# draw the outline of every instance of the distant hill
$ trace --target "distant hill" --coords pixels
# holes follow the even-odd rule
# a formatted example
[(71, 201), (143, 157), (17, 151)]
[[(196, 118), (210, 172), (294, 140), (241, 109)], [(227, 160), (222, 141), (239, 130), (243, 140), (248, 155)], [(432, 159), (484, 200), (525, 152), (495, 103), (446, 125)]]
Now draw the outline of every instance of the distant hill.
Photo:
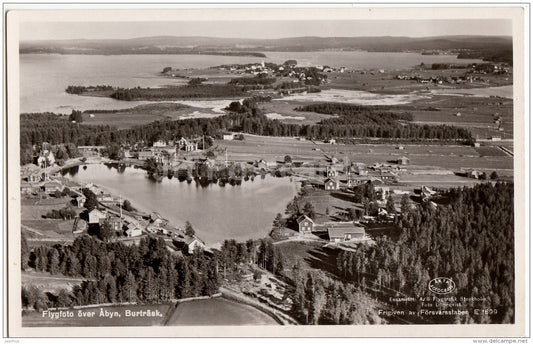
[[(465, 52), (470, 54), (476, 52), (475, 56), (491, 55), (495, 56), (500, 55), (505, 51), (512, 54), (512, 38), (499, 36), (446, 36), (417, 38), (405, 37), (302, 37), (275, 39), (251, 39), (229, 38), (156, 36), (130, 39), (76, 40), (21, 41), (19, 48), (20, 54), (31, 53), (88, 54), (95, 55), (144, 54), (217, 54), (262, 56), (256, 52), (267, 51), (280, 51), (295, 52), (329, 50), (361, 50), (377, 52), (391, 52), (412, 51), (421, 52), (435, 50), (452, 51), (458, 53)], [(491, 51), (489, 54), (479, 53)]]

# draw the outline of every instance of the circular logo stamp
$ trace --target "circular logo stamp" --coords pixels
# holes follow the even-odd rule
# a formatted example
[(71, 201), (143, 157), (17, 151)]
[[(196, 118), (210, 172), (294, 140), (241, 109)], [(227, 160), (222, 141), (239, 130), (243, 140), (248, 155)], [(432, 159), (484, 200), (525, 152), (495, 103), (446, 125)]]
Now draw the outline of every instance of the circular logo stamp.
[(428, 289), (432, 292), (438, 294), (447, 294), (453, 292), (456, 288), (456, 286), (453, 280), (449, 278), (443, 277), (437, 277), (429, 282), (428, 285)]

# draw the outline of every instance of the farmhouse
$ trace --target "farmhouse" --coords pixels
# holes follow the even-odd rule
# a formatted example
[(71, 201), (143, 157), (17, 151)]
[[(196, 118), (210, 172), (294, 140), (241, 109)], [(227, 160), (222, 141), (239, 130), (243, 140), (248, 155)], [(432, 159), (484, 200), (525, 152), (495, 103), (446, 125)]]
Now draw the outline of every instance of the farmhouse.
[(325, 190), (331, 191), (332, 190), (338, 190), (339, 188), (339, 184), (338, 180), (330, 178), (329, 178), (324, 182), (324, 186)]
[(136, 237), (142, 235), (142, 230), (138, 225), (138, 224), (132, 222), (127, 226), (126, 235), (129, 237)]
[(205, 248), (205, 244), (197, 238), (195, 237), (186, 237), (182, 239), (179, 239), (179, 241), (174, 241), (174, 245), (183, 252), (188, 254), (192, 254), (196, 248), (203, 249)]
[(46, 182), (43, 186), (43, 188), (45, 192), (49, 192), (62, 191), (64, 187), (63, 186), (60, 182), (53, 180), (55, 181)]
[(89, 220), (89, 224), (98, 224), (103, 220), (106, 218), (106, 214), (99, 210), (95, 208), (96, 209), (91, 210), (88, 215)]
[(315, 223), (312, 219), (305, 215), (301, 215), (297, 220), (299, 227), (299, 233), (302, 234), (308, 234), (312, 232), (314, 228)]
[(355, 239), (361, 239), (365, 238), (365, 231), (363, 227), (358, 225), (353, 222), (329, 222), (324, 224), (328, 231), (328, 234), (331, 242), (341, 242), (350, 240)]

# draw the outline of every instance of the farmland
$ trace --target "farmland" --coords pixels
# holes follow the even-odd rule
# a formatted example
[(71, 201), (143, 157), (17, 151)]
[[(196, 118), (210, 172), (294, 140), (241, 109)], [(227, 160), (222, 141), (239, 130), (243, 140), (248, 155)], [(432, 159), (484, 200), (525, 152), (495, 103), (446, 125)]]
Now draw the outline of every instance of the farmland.
[[(301, 141), (294, 138), (274, 137), (263, 137), (251, 135), (245, 135), (245, 141), (230, 141), (216, 140), (215, 145), (221, 150), (228, 149), (228, 159), (239, 161), (251, 161), (261, 159), (272, 161), (283, 161), (285, 155), (290, 155), (293, 161), (319, 162), (326, 163), (326, 155), (335, 157), (340, 160), (346, 159), (352, 162), (357, 162), (370, 165), (376, 163), (389, 163), (403, 156), (410, 158), (410, 164), (405, 167), (407, 174), (412, 173), (418, 176), (425, 173), (432, 175), (436, 170), (440, 174), (451, 174), (468, 169), (476, 169), (490, 171), (497, 170), (499, 174), (512, 176), (513, 158), (507, 155), (500, 154), (498, 148), (487, 146), (479, 151), (474, 147), (462, 145), (420, 144), (327, 144), (305, 140)], [(403, 149), (397, 149), (401, 145)]]

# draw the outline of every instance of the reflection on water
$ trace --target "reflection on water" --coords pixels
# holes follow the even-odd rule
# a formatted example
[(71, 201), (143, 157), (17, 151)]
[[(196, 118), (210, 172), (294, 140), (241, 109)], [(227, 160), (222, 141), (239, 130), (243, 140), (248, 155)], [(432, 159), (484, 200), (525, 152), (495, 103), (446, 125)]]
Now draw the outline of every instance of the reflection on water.
[(211, 183), (202, 186), (200, 181), (192, 179), (168, 178), (164, 177), (157, 181), (147, 175), (144, 170), (117, 164), (88, 165), (87, 169), (72, 168), (63, 170), (64, 175), (78, 182), (95, 184), (107, 191), (131, 201), (134, 207), (148, 212), (157, 211), (176, 225), (181, 225), (189, 220), (200, 237), (209, 244), (232, 238), (243, 241), (252, 238), (260, 238), (268, 234), (276, 213), (284, 211), (286, 205), (297, 193), (296, 185), (289, 177), (277, 178), (267, 175), (258, 176), (248, 180), (223, 186)]

